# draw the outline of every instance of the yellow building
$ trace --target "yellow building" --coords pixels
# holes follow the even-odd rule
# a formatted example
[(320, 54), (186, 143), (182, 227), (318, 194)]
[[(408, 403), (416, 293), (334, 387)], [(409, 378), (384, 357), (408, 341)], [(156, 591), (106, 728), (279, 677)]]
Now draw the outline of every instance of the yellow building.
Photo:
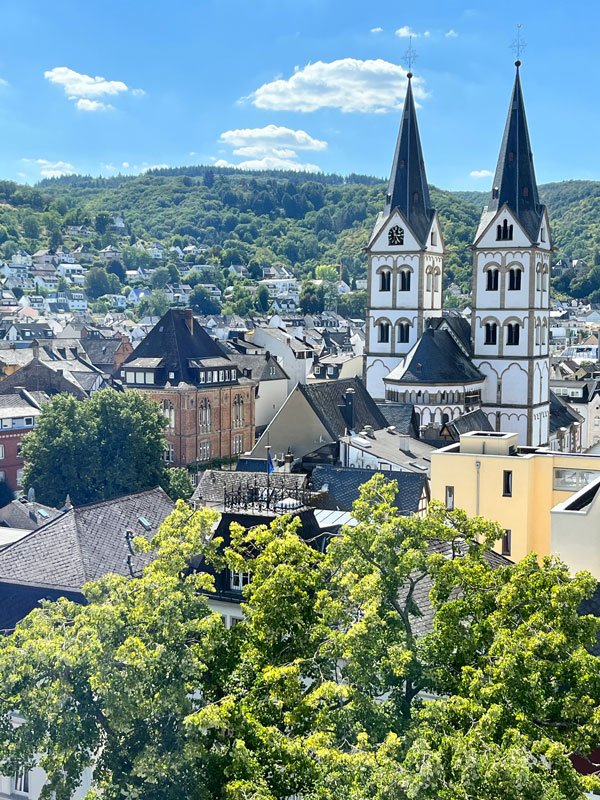
[(495, 549), (516, 561), (533, 551), (543, 556), (553, 551), (551, 539), (551, 508), (567, 500), (574, 494), (600, 476), (600, 456), (554, 452), (542, 447), (519, 447), (517, 434), (496, 432), (473, 432), (461, 435), (460, 442), (436, 451), (431, 455), (431, 498), (446, 503), (447, 508), (462, 508), (471, 516), (480, 515), (499, 523), (506, 533)]

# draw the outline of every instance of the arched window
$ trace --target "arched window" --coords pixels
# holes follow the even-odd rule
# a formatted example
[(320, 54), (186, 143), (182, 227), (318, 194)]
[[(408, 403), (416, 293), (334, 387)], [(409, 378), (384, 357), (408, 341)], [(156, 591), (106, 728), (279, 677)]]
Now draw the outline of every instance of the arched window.
[(499, 269), (489, 269), (487, 272), (487, 278), (486, 291), (498, 291), (499, 275)]
[(399, 286), (399, 291), (410, 291), (411, 279), (411, 274), (409, 270), (403, 268), (399, 274), (400, 281)]
[(404, 230), (400, 226), (396, 225), (389, 229), (388, 234), (388, 244), (391, 246), (404, 245)]
[(546, 346), (547, 342), (547, 328), (546, 321), (544, 320), (541, 326), (541, 344)]
[(163, 415), (167, 421), (168, 427), (170, 429), (174, 429), (175, 425), (175, 410), (173, 405), (170, 400), (164, 399), (161, 404), (161, 410)]
[(502, 224), (497, 225), (497, 240), (513, 240), (513, 226), (511, 223), (509, 226), (507, 219), (504, 219)]
[(485, 345), (497, 345), (497, 324), (492, 322), (485, 324)]
[(512, 267), (509, 271), (509, 290), (517, 290), (517, 291), (521, 289), (521, 280), (522, 272), (520, 269)]
[(440, 289), (439, 288), (440, 275), (439, 271), (434, 272), (433, 285), (433, 291), (436, 292)]
[(233, 402), (233, 413), (232, 428), (240, 428), (244, 427), (244, 398), (240, 395), (236, 395)]
[(380, 322), (378, 325), (378, 343), (389, 343), (390, 337), (390, 322)]
[(427, 271), (426, 276), (426, 291), (432, 291), (432, 273)]
[(210, 432), (211, 428), (211, 408), (209, 400), (204, 398), (199, 405), (199, 426), (200, 432), (205, 433)]
[(506, 344), (509, 346), (515, 346), (519, 344), (520, 332), (520, 327), (518, 323), (508, 323), (506, 327), (507, 329), (507, 333)]
[(389, 292), (391, 289), (391, 272), (387, 270), (380, 272), (380, 291), (385, 292)]
[(540, 321), (538, 318), (535, 322), (535, 345), (539, 345), (540, 343)]
[(400, 343), (409, 343), (410, 329), (409, 323), (398, 323), (397, 342)]

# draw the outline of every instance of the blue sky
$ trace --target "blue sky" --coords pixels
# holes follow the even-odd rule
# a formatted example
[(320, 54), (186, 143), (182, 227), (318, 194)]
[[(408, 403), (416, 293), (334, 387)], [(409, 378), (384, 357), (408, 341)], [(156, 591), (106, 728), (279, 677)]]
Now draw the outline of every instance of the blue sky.
[(478, 0), (378, 4), (359, 0), (52, 0), (2, 0), (3, 47), (0, 51), (0, 177), (33, 182), (44, 176), (73, 172), (109, 175), (140, 172), (150, 166), (218, 163), (295, 167), (388, 176), (405, 90), (406, 58), (410, 32), (418, 57), (412, 70), (429, 182), (448, 189), (489, 189), (512, 87), (515, 54), (509, 48), (520, 22), (527, 47), (523, 54), (522, 78), (539, 183), (574, 178), (600, 179), (600, 125), (598, 40), (600, 4), (593, 0), (505, 1), (499, 4)]

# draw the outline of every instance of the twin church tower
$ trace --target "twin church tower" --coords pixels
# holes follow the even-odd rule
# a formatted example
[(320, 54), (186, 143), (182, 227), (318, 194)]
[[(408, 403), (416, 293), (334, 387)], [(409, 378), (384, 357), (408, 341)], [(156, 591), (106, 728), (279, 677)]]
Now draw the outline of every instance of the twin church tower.
[(437, 428), (473, 410), (482, 409), (493, 430), (518, 433), (521, 444), (536, 446), (549, 443), (549, 304), (551, 243), (547, 211), (539, 200), (517, 60), (515, 81), (489, 203), (484, 209), (473, 244), (471, 324), (457, 314), (443, 315), (444, 238), (439, 216), (431, 204), (414, 103), (410, 72), (402, 118), (384, 210), (378, 217), (368, 248), (368, 299), (365, 368), (366, 386), (372, 397), (413, 404), (422, 428)]

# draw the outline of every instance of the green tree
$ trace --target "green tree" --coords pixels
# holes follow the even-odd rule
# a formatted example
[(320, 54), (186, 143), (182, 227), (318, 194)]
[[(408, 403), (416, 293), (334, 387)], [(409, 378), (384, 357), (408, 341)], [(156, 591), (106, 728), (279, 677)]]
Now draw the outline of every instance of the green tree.
[(87, 271), (84, 281), (84, 286), (86, 294), (92, 299), (96, 299), (106, 294), (118, 294), (121, 288), (121, 284), (117, 275), (108, 272), (102, 267), (93, 267)]
[[(211, 535), (219, 515), (207, 509), (192, 511), (181, 501), (150, 543), (137, 543), (144, 551), (154, 547), (156, 559), (136, 580), (112, 575), (84, 588), (87, 605), (46, 601), (0, 643), (0, 768), (8, 775), (39, 753), (50, 782), (46, 793), (68, 800), (84, 767), (95, 762), (95, 790), (105, 798), (279, 800), (298, 794), (309, 800), (339, 797), (354, 800), (540, 800), (576, 800), (600, 781), (578, 777), (567, 756), (574, 751), (587, 752), (597, 744), (600, 691), (600, 661), (586, 650), (595, 642), (600, 622), (577, 613), (582, 600), (594, 592), (595, 582), (586, 572), (572, 578), (559, 560), (529, 557), (519, 564), (490, 568), (484, 549), (502, 533), (496, 525), (433, 505), (426, 518), (400, 516), (393, 504), (395, 487), (376, 475), (363, 489), (354, 510), (355, 524), (333, 538), (325, 555), (298, 536), (300, 520), (280, 517), (269, 527), (232, 528), (230, 548)], [(252, 580), (244, 591), (245, 622), (227, 630), (218, 613), (211, 613), (204, 593), (215, 591), (212, 576), (188, 568), (191, 563), (251, 572)], [(430, 602), (435, 616), (429, 632), (423, 629), (423, 615)], [(17, 729), (10, 723), (15, 707), (26, 721)]]
[(338, 269), (334, 266), (330, 265), (318, 265), (315, 270), (315, 279), (320, 280), (327, 281), (335, 283), (338, 281), (339, 277)]
[(149, 296), (143, 297), (138, 306), (137, 312), (140, 319), (146, 316), (157, 317), (162, 317), (170, 307), (169, 301), (163, 290), (157, 290), (152, 292)]
[(256, 292), (255, 299), (256, 309), (260, 312), (265, 313), (269, 310), (271, 303), (269, 293), (267, 287), (264, 285), (259, 285), (259, 286)]
[(168, 267), (160, 267), (152, 272), (151, 280), (151, 284), (154, 289), (164, 289), (170, 281), (170, 273)]
[(111, 215), (105, 212), (99, 212), (96, 216), (94, 222), (94, 226), (97, 233), (104, 235), (107, 231), (112, 221)]
[(25, 463), (23, 482), (27, 488), (33, 487), (40, 502), (60, 507), (68, 493), (74, 504), (79, 505), (157, 486), (162, 479), (165, 442), (163, 434), (164, 420), (156, 404), (137, 392), (122, 392), (106, 389), (96, 392), (89, 400), (79, 401), (70, 395), (59, 395), (47, 404), (38, 418), (36, 429), (24, 437), (22, 453)]
[(196, 285), (190, 295), (189, 303), (191, 307), (199, 313), (204, 315), (213, 314), (218, 314), (220, 311), (220, 307), (218, 303), (211, 298), (207, 290), (201, 286)]
[(165, 477), (162, 485), (165, 490), (172, 500), (188, 500), (192, 495), (194, 491), (194, 486), (191, 480), (190, 475), (187, 469), (180, 467), (165, 469)]

